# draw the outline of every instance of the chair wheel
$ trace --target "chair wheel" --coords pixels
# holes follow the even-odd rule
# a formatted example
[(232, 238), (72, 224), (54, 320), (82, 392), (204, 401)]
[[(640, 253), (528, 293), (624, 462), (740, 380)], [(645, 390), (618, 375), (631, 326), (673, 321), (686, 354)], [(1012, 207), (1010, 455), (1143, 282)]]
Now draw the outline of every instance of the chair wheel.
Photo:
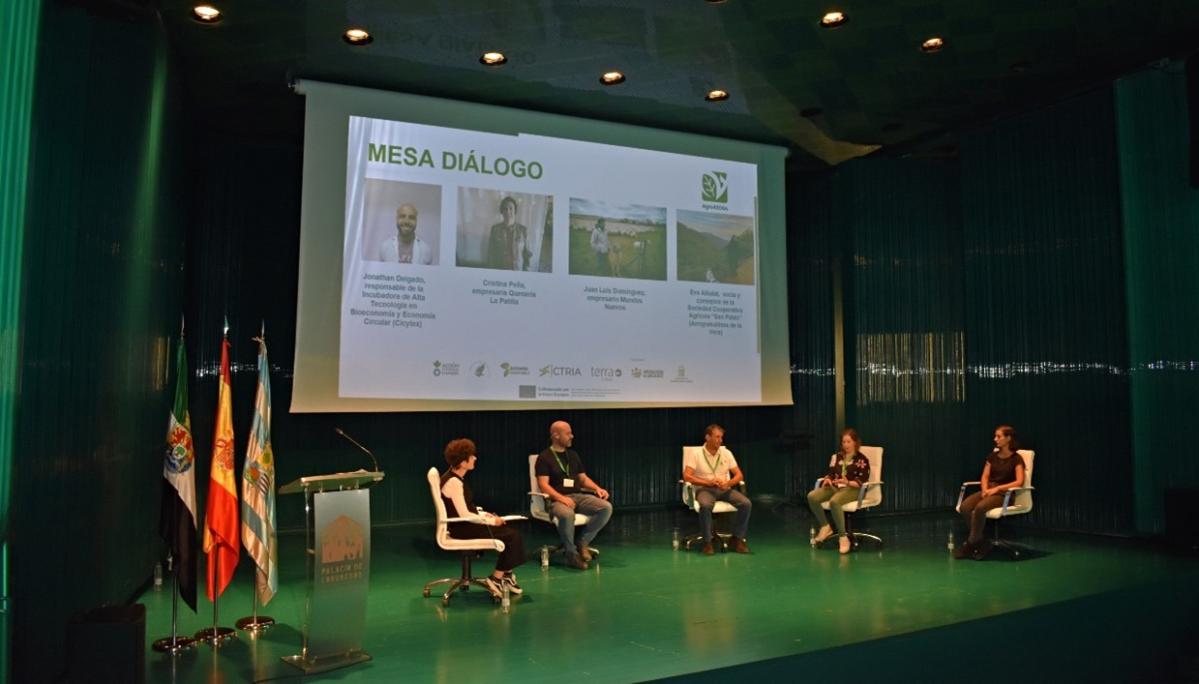
[(431, 593), (429, 589), (424, 589), (423, 591), (423, 595), (426, 599), (427, 598), (431, 596)]
[(450, 597), (446, 596), (443, 596), (442, 601), (443, 606), (448, 607), (450, 603)]

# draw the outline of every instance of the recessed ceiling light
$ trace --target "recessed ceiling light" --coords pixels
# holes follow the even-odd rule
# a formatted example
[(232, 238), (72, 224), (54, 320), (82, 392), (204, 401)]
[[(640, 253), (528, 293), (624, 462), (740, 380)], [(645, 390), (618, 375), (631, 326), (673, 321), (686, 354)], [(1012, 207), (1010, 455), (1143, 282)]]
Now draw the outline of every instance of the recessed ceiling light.
[(499, 66), (504, 64), (508, 61), (506, 56), (502, 52), (494, 51), (490, 51), (482, 54), (479, 59), (479, 63), (489, 66)]
[(705, 96), (705, 100), (712, 102), (717, 102), (726, 100), (730, 97), (727, 91), (720, 89), (711, 89)]
[(366, 29), (360, 29), (355, 26), (345, 30), (342, 35), (342, 40), (351, 44), (351, 46), (364, 46), (374, 41), (374, 36), (370, 35)]
[(208, 4), (201, 4), (193, 7), (193, 18), (200, 22), (210, 24), (220, 21), (222, 14), (220, 10), (213, 6)]
[(365, 30), (360, 28), (352, 27), (344, 31), (343, 36), (343, 40), (351, 45), (360, 46), (373, 42), (373, 38), (370, 33)]
[(848, 22), (848, 18), (843, 12), (837, 11), (828, 11), (821, 19), (821, 26), (824, 28), (833, 28), (841, 26)]
[(921, 50), (928, 53), (940, 51), (944, 47), (945, 43), (942, 38), (933, 36), (927, 39), (921, 44)]
[(600, 82), (605, 85), (614, 85), (622, 83), (626, 80), (625, 75), (619, 71), (611, 70), (613, 71), (608, 71), (602, 74), (600, 78)]

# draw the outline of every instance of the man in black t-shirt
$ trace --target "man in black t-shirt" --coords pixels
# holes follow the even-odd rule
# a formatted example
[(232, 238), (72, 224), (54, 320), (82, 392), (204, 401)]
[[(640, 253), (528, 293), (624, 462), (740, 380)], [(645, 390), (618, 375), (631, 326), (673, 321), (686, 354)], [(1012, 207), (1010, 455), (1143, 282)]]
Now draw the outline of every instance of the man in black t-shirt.
[[(555, 519), (568, 566), (585, 570), (593, 557), (589, 544), (610, 519), (613, 511), (608, 492), (589, 477), (579, 455), (572, 449), (573, 437), (570, 425), (564, 421), (555, 421), (550, 428), (551, 445), (540, 453), (535, 465), (535, 471), (540, 489), (547, 496), (551, 512)], [(575, 513), (588, 516), (589, 520), (579, 533), (577, 545), (575, 538)]]

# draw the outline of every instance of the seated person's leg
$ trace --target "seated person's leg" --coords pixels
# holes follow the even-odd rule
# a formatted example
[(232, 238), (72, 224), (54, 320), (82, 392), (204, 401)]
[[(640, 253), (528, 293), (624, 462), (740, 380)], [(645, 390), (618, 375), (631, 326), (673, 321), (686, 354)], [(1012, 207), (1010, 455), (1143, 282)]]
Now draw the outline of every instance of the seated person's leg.
[(830, 499), (830, 511), (832, 515), (837, 534), (842, 535), (846, 534), (845, 521), (845, 514), (843, 508), (845, 504), (857, 500), (858, 494), (858, 488), (846, 487), (835, 492)]
[(713, 533), (713, 509), (716, 498), (715, 494), (707, 487), (696, 488), (696, 500), (699, 506), (700, 535), (703, 542), (707, 543), (712, 539)]
[(734, 528), (734, 536), (743, 541), (747, 537), (748, 524), (752, 510), (752, 503), (748, 497), (741, 492), (735, 489), (730, 489), (727, 493), (727, 499), (737, 510), (737, 516)]
[(589, 521), (584, 527), (580, 535), (580, 543), (584, 546), (588, 546), (595, 537), (607, 524), (613, 512), (613, 508), (610, 502), (589, 494), (576, 494), (571, 496), (576, 502), (576, 511), (589, 517)]
[(569, 507), (560, 503), (554, 502), (551, 508), (552, 514), (556, 520), (558, 532), (563, 550), (568, 556), (573, 555), (577, 555), (577, 549), (574, 542), (575, 532), (575, 525), (574, 521), (575, 509)]
[(809, 508), (816, 522), (818, 527), (824, 527), (829, 525), (828, 519), (824, 509), (822, 507), (822, 503), (829, 500), (836, 491), (833, 487), (818, 487), (808, 493), (807, 498)]

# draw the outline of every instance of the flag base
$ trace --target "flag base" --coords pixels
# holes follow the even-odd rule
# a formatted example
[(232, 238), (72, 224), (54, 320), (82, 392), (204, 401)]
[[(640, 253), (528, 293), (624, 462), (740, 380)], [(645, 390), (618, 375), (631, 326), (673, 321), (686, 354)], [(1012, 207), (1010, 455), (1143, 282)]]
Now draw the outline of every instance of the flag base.
[(184, 636), (175, 636), (159, 639), (153, 642), (152, 647), (154, 651), (165, 653), (172, 655), (177, 655), (193, 648), (195, 642), (192, 638)]
[(226, 627), (211, 627), (199, 631), (193, 636), (197, 642), (204, 642), (215, 648), (221, 646), (227, 641), (236, 638), (236, 633), (233, 629)]
[(275, 620), (269, 616), (247, 616), (236, 621), (235, 625), (237, 629), (254, 633), (267, 630), (275, 624)]
[(301, 670), (306, 674), (318, 673), (369, 661), (373, 658), (363, 650), (352, 650), (344, 653), (315, 657), (309, 657), (302, 654), (282, 657), (281, 660)]

